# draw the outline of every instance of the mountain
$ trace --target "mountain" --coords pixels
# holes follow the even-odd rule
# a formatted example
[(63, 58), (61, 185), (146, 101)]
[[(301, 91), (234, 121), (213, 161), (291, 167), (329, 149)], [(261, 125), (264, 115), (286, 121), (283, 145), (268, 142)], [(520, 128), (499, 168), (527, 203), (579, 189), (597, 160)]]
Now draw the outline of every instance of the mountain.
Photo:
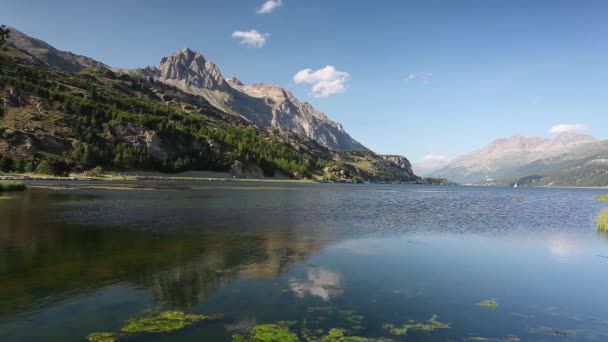
[(547, 158), (537, 160), (519, 169), (514, 176), (528, 175), (528, 177), (514, 178), (505, 181), (517, 182), (522, 185), (563, 186), (598, 186), (603, 187), (608, 186), (608, 140), (606, 141), (600, 141), (582, 145), (561, 154)]
[[(64, 175), (100, 167), (109, 171), (156, 171), (171, 172), (194, 171), (214, 171), (229, 172), (236, 177), (258, 178), (263, 177), (323, 179), (346, 182), (424, 182), (412, 173), (410, 162), (403, 156), (382, 156), (368, 150), (332, 150), (305, 134), (283, 127), (261, 125), (255, 121), (267, 114), (280, 120), (291, 111), (303, 119), (295, 120), (304, 130), (306, 122), (316, 126), (309, 131), (335, 142), (321, 132), (324, 125), (342, 129), (309, 105), (298, 101), (290, 93), (275, 86), (239, 85), (235, 79), (225, 80), (213, 63), (205, 61), (200, 53), (184, 50), (164, 59), (159, 69), (149, 68), (136, 72), (110, 68), (90, 58), (58, 50), (44, 42), (16, 32), (6, 50), (0, 51), (0, 172), (38, 172)], [(240, 106), (242, 99), (264, 103), (269, 112), (243, 112), (249, 116), (218, 108), (220, 95), (226, 97), (225, 105)]]
[(431, 174), (434, 177), (443, 177), (459, 183), (487, 183), (502, 179), (509, 179), (532, 175), (523, 168), (536, 161), (549, 159), (591, 144), (599, 142), (592, 136), (573, 133), (564, 133), (553, 139), (521, 135), (515, 135), (508, 138), (497, 139), (484, 148), (472, 152), (456, 158), (445, 167)]
[(338, 150), (367, 150), (367, 148), (351, 137), (340, 124), (331, 120), (308, 103), (299, 101), (290, 91), (275, 85), (260, 83), (245, 85), (233, 77), (225, 79), (217, 66), (199, 53), (186, 48), (175, 51), (172, 55), (162, 58), (158, 67), (150, 67), (130, 71), (136, 74), (153, 78), (157, 81), (172, 85), (185, 92), (203, 97), (218, 109), (244, 118), (258, 125), (282, 131), (289, 131), (304, 135), (315, 140), (325, 147)]
[(433, 158), (431, 155), (431, 158), (428, 158), (420, 162), (417, 162), (412, 165), (414, 172), (418, 175), (424, 177), (432, 175), (439, 170), (440, 170), (447, 166), (450, 163), (446, 157), (437, 158)]
[(70, 72), (76, 72), (84, 69), (88, 67), (102, 67), (106, 65), (88, 57), (71, 53), (72, 52), (62, 51), (57, 49), (43, 41), (29, 36), (14, 28), (10, 28), (10, 35), (8, 39), (8, 44), (17, 50), (26, 54), (33, 62)]

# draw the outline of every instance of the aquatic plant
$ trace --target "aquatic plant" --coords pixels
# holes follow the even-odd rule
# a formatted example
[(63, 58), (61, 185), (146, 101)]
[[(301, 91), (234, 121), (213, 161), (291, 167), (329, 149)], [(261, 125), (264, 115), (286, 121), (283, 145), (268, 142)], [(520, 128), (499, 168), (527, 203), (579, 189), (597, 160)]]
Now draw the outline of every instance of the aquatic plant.
[(496, 308), (499, 306), (497, 302), (497, 298), (493, 298), (491, 299), (485, 300), (477, 304), (479, 306), (483, 308), (495, 309)]
[(188, 314), (181, 311), (164, 311), (159, 313), (128, 319), (127, 324), (121, 329), (120, 333), (98, 332), (89, 334), (86, 338), (89, 342), (113, 342), (117, 341), (122, 337), (127, 337), (133, 334), (146, 333), (163, 333), (177, 331), (195, 324), (204, 320), (213, 320), (223, 318), (223, 315), (210, 315)]
[(282, 341), (289, 342), (294, 342), (298, 341), (297, 335), (289, 329), (297, 322), (289, 321), (279, 321), (279, 322), (268, 324), (255, 325), (250, 331), (248, 337), (238, 334), (232, 336), (232, 341), (237, 342), (243, 341), (266, 342)]
[(113, 333), (105, 332), (97, 332), (89, 334), (86, 338), (86, 340), (90, 342), (114, 342), (118, 340), (118, 338), (117, 334)]
[(292, 321), (287, 322), (280, 321), (275, 323), (258, 325), (252, 328), (248, 333), (244, 335), (240, 333), (233, 334), (231, 338), (231, 342), (285, 342), (305, 341), (316, 342), (389, 342), (393, 340), (382, 338), (370, 338), (358, 336), (351, 336), (347, 335), (347, 330), (342, 328), (332, 328), (328, 333), (324, 335), (325, 330), (315, 331), (320, 337), (309, 336), (304, 333), (299, 339), (297, 334), (290, 329), (297, 323)]
[(148, 333), (163, 332), (169, 332), (179, 330), (192, 325), (200, 321), (205, 320), (221, 318), (221, 315), (209, 315), (187, 314), (181, 311), (165, 311), (155, 315), (147, 316), (136, 318), (132, 318), (127, 321), (127, 325), (122, 328), (121, 331), (127, 333), (140, 333), (144, 332)]
[(608, 202), (608, 194), (603, 194), (605, 195), (599, 195), (595, 197), (597, 199), (601, 201)]
[(406, 335), (410, 330), (423, 332), (427, 333), (435, 330), (442, 329), (447, 329), (451, 328), (451, 323), (444, 323), (437, 320), (438, 316), (434, 315), (425, 323), (418, 322), (414, 320), (410, 320), (406, 323), (399, 327), (392, 324), (387, 324), (383, 325), (384, 329), (389, 331), (392, 335)]
[(597, 217), (597, 223), (598, 229), (599, 229), (603, 231), (608, 231), (608, 208), (606, 208), (601, 211), (600, 212)]
[(327, 335), (317, 340), (313, 340), (311, 341), (326, 342), (371, 342), (392, 341), (384, 338), (369, 338), (357, 336), (346, 336), (346, 330), (341, 328), (332, 328)]
[(509, 337), (501, 338), (496, 338), (476, 337), (468, 337), (463, 339), (464, 342), (519, 342), (522, 340), (518, 337), (514, 336), (507, 336)]
[[(604, 208), (606, 209), (601, 210), (598, 215), (597, 218), (597, 225), (598, 229), (604, 231), (608, 231), (608, 208)], [(601, 201), (608, 202), (608, 194), (603, 194), (605, 195), (599, 195), (595, 198)]]
[(24, 182), (12, 181), (0, 181), (0, 192), (18, 191), (22, 191), (27, 189), (27, 187)]

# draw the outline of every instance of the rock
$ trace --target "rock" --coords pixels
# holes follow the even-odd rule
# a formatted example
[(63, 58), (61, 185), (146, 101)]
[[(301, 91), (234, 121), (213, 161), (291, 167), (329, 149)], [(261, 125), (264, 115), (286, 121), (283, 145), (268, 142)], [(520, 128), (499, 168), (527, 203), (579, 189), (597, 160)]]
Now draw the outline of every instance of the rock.
[(263, 179), (264, 175), (263, 170), (256, 164), (251, 163), (247, 164), (243, 164), (241, 161), (237, 161), (230, 167), (230, 172), (235, 178), (248, 179)]
[(396, 166), (401, 170), (408, 176), (412, 178), (416, 178), (416, 177), (412, 169), (412, 165), (406, 157), (397, 155), (381, 155), (382, 159)]
[(164, 160), (168, 158), (168, 154), (164, 149), (162, 140), (155, 131), (147, 131), (143, 134), (145, 134), (145, 139), (148, 149), (148, 153), (153, 157), (159, 160)]

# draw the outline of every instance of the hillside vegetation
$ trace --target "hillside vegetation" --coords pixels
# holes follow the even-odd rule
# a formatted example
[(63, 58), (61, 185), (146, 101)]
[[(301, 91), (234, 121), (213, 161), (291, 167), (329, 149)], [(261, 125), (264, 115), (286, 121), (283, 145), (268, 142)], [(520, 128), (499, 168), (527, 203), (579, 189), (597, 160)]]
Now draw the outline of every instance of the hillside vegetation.
[(340, 160), (354, 152), (334, 152), (303, 136), (294, 133), (272, 132), (233, 115), (229, 115), (214, 108), (203, 98), (182, 92), (176, 88), (147, 78), (117, 73), (103, 67), (90, 67), (76, 73), (68, 73), (36, 63), (34, 58), (9, 46), (8, 50), (0, 52), (0, 172), (32, 172), (66, 175), (71, 172), (89, 170), (97, 167), (114, 171), (137, 170), (151, 170), (167, 172), (194, 170), (228, 171), (235, 168), (260, 170), (267, 177), (279, 172), (298, 178), (326, 178), (345, 181), (401, 181), (418, 182), (418, 178), (371, 152), (366, 152), (364, 158), (367, 162), (364, 168)]

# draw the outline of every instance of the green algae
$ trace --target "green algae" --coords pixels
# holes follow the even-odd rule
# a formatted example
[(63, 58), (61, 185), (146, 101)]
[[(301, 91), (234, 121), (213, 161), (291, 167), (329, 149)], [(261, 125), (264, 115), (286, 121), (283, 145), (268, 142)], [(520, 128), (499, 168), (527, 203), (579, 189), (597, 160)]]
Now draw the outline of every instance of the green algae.
[(275, 323), (257, 325), (252, 328), (249, 333), (249, 337), (247, 338), (241, 335), (237, 334), (236, 339), (234, 334), (231, 340), (236, 342), (241, 341), (264, 342), (272, 342), (277, 341), (294, 342), (298, 341), (297, 335), (289, 329), (297, 322), (287, 321), (280, 321)]
[(485, 300), (476, 304), (480, 307), (484, 308), (495, 309), (499, 307), (499, 305), (497, 301), (497, 298), (490, 298), (492, 299)]
[(216, 319), (222, 317), (218, 315), (207, 315), (187, 314), (181, 311), (165, 311), (155, 315), (147, 316), (136, 318), (132, 318), (127, 321), (127, 325), (122, 328), (121, 331), (127, 333), (149, 333), (170, 332), (182, 329), (204, 320)]
[(392, 341), (384, 338), (369, 338), (357, 336), (350, 336), (346, 335), (346, 330), (341, 328), (332, 328), (327, 335), (317, 340), (311, 340), (309, 341), (322, 342), (373, 342), (388, 341)]
[(392, 335), (406, 335), (410, 331), (417, 331), (427, 333), (440, 329), (447, 329), (451, 328), (451, 323), (444, 323), (437, 320), (438, 316), (434, 314), (426, 323), (418, 322), (414, 320), (410, 320), (406, 323), (399, 327), (392, 324), (387, 324), (383, 325), (384, 329), (389, 331)]
[(214, 320), (223, 318), (223, 315), (210, 315), (188, 314), (181, 311), (165, 311), (154, 314), (150, 314), (145, 316), (131, 318), (127, 320), (126, 325), (122, 327), (119, 333), (97, 332), (89, 334), (86, 338), (88, 342), (116, 342), (122, 337), (127, 337), (138, 334), (147, 333), (166, 333), (180, 330), (205, 320)]
[(497, 338), (477, 337), (468, 337), (463, 339), (464, 342), (519, 342), (522, 340), (518, 337), (514, 336), (507, 336), (509, 337), (501, 338)]
[(115, 342), (119, 339), (118, 338), (117, 334), (113, 333), (105, 332), (96, 332), (89, 334), (86, 338), (86, 340), (90, 342)]
[(324, 330), (316, 330), (318, 337), (302, 334), (301, 338), (291, 329), (297, 323), (292, 321), (288, 322), (282, 321), (278, 322), (258, 325), (252, 328), (245, 336), (240, 333), (233, 334), (231, 338), (231, 342), (295, 342), (299, 341), (320, 342), (389, 342), (393, 340), (382, 338), (370, 338), (358, 336), (353, 336), (347, 335), (347, 329), (341, 328), (331, 328), (326, 335)]
[(306, 318), (301, 321), (300, 330), (300, 336), (303, 341), (320, 341), (327, 340), (329, 332), (336, 334), (341, 330), (345, 335), (354, 335), (347, 338), (350, 338), (365, 330), (364, 317), (353, 310), (340, 310), (331, 306), (326, 306), (322, 307), (308, 307)]

